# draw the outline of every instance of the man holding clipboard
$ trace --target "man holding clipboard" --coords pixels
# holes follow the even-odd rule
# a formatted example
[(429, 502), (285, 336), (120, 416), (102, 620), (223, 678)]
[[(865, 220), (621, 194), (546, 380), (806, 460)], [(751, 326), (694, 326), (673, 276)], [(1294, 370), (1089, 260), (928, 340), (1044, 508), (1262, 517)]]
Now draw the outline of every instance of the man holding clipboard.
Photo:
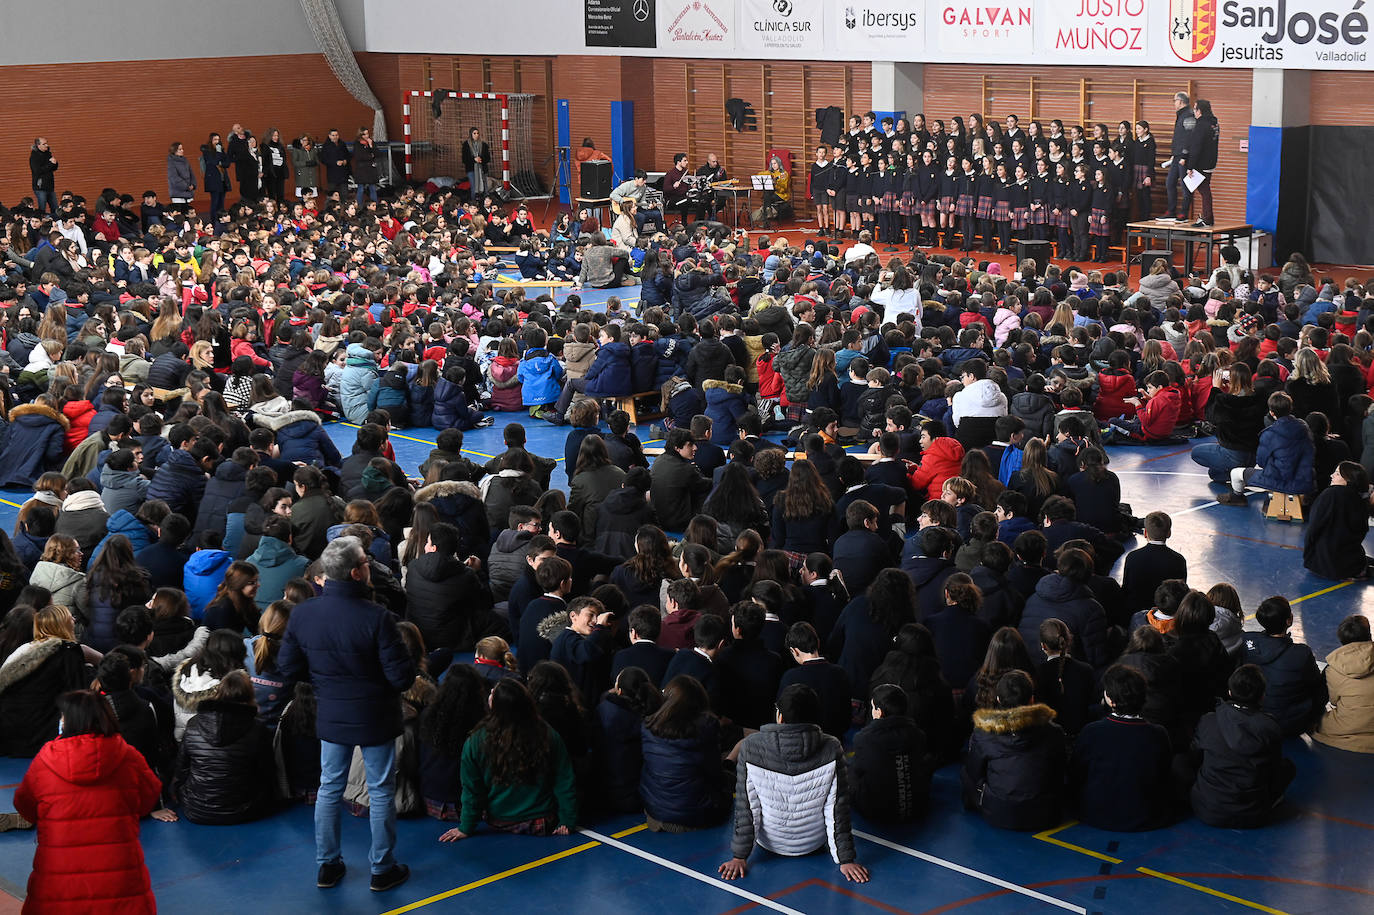
[(1176, 222), (1186, 222), (1193, 195), (1198, 194), (1202, 199), (1201, 215), (1192, 225), (1199, 228), (1209, 227), (1214, 224), (1213, 197), (1211, 187), (1211, 176), (1217, 165), (1219, 148), (1219, 125), (1208, 100), (1198, 99), (1192, 105), (1193, 125), (1183, 140), (1175, 139), (1175, 146), (1181, 146), (1181, 151), (1170, 163), (1181, 175), (1184, 186), (1183, 215), (1174, 217)]

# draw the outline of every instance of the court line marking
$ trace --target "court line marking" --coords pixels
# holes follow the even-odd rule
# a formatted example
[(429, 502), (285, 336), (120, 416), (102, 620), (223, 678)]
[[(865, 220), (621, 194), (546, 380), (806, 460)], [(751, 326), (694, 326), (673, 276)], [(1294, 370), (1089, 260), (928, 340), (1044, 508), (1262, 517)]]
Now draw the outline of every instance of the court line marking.
[[(580, 833), (612, 847), (653, 863), (762, 906), (787, 915), (804, 915), (806, 914), (767, 898), (740, 888), (677, 863), (626, 844), (591, 830), (581, 829)], [(1077, 910), (1085, 914), (1085, 910)]]
[(1136, 475), (1165, 475), (1176, 476), (1205, 477), (1209, 474), (1198, 472), (1158, 471), (1144, 470), (1118, 470), (1114, 471), (1117, 475), (1131, 474)]
[(1349, 586), (1355, 583), (1355, 580), (1348, 580), (1291, 600), (1289, 604), (1295, 604), (1333, 592)]
[(1212, 533), (1221, 536), (1253, 543), (1291, 550), (1303, 550), (1302, 546), (1240, 535), (1222, 531), (1213, 531)]
[[(405, 435), (393, 431), (388, 433), (388, 438), (397, 438), (407, 441), (429, 445), (433, 447), (437, 447), (437, 442)], [(468, 449), (462, 449), (461, 453), (475, 455), (487, 458), (493, 458), (497, 456)], [(337, 424), (356, 429), (361, 427), (357, 424), (341, 421)]]
[[(1285, 911), (1223, 892), (1176, 876), (1141, 866), (1133, 869), (1138, 873), (1178, 885), (1202, 893), (1274, 915), (1289, 915)], [(1123, 864), (1123, 860), (1057, 838), (1056, 834), (1077, 825), (1079, 821), (1071, 820), (1057, 827), (1034, 834), (1033, 838), (1112, 864)]]
[[(1215, 506), (1222, 504), (1215, 500), (1212, 500), (1199, 505), (1194, 506), (1175, 512), (1170, 513), (1172, 517), (1178, 517)], [(1252, 496), (1264, 494), (1265, 490), (1256, 490), (1258, 491), (1247, 492), (1243, 494), (1247, 499)]]
[(994, 876), (885, 839), (859, 830), (852, 830), (853, 835), (873, 843), (994, 885), (1080, 915), (1086, 915), (1087, 910), (1082, 907)]
[(13, 507), (18, 508), (23, 508), (22, 504), (11, 501), (7, 499), (0, 498), (0, 503)]
[[(425, 898), (398, 908), (382, 913), (382, 915), (401, 915), (449, 898), (495, 883), (499, 881), (572, 856), (599, 846), (602, 841), (592, 841), (552, 854)], [(618, 837), (628, 836), (647, 828), (647, 822), (613, 834)]]

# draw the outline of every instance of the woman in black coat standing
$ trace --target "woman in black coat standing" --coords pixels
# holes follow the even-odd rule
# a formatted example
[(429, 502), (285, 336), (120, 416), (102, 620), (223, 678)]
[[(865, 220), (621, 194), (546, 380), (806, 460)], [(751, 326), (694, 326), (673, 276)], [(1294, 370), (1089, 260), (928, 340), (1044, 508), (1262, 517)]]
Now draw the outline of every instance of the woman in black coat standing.
[(370, 128), (360, 128), (353, 150), (353, 175), (356, 185), (356, 202), (361, 205), (366, 190), (375, 203), (378, 199), (378, 185), (380, 181), (380, 154), (372, 138)]
[(265, 133), (261, 151), (262, 177), (262, 188), (264, 196), (281, 203), (286, 202), (285, 188), (290, 169), (290, 159), (286, 148), (282, 141), (280, 131), (276, 128), (268, 128)]
[(211, 133), (206, 143), (201, 146), (200, 166), (203, 176), (203, 188), (210, 196), (210, 215), (212, 222), (224, 207), (225, 195), (231, 187), (228, 171), (230, 161), (219, 133)]

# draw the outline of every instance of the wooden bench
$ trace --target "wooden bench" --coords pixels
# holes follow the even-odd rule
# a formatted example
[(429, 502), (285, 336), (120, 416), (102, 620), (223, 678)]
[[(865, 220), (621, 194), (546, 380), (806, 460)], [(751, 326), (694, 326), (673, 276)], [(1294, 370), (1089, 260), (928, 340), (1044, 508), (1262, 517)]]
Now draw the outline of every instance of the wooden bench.
[(1275, 520), (1304, 522), (1305, 518), (1301, 496), (1273, 491), (1267, 491), (1267, 498), (1263, 513), (1266, 518)]
[(653, 397), (661, 399), (661, 392), (656, 390), (619, 397), (606, 399), (614, 402), (614, 409), (623, 410), (628, 414), (633, 425), (639, 425), (641, 414), (646, 419), (658, 418), (665, 415), (661, 409), (661, 405), (642, 412), (637, 408), (636, 401), (640, 398)]

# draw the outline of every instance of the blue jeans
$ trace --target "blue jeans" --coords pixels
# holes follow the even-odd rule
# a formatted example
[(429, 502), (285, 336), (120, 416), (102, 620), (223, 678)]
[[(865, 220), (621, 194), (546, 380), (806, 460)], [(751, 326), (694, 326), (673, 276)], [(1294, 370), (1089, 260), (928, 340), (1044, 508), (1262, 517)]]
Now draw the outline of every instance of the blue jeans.
[(39, 213), (47, 212), (54, 216), (57, 215), (55, 192), (51, 191), (41, 190), (34, 188), (35, 202), (36, 208)]
[(1194, 462), (1207, 468), (1212, 482), (1230, 484), (1230, 470), (1237, 467), (1249, 467), (1254, 465), (1255, 454), (1226, 448), (1216, 443), (1207, 443), (1195, 447), (1190, 454)]
[[(396, 817), (394, 802), (396, 779), (396, 749), (394, 740), (380, 744), (361, 748), (367, 779), (370, 811), (371, 843), (369, 858), (372, 874), (385, 873), (395, 865)], [(321, 741), (321, 778), (315, 806), (315, 833), (318, 864), (337, 862), (342, 858), (340, 834), (340, 801), (346, 784), (354, 747)]]
[(356, 189), (356, 202), (361, 205), (364, 198), (365, 192), (370, 195), (371, 200), (375, 202), (378, 201), (378, 187), (374, 184), (357, 184)]

